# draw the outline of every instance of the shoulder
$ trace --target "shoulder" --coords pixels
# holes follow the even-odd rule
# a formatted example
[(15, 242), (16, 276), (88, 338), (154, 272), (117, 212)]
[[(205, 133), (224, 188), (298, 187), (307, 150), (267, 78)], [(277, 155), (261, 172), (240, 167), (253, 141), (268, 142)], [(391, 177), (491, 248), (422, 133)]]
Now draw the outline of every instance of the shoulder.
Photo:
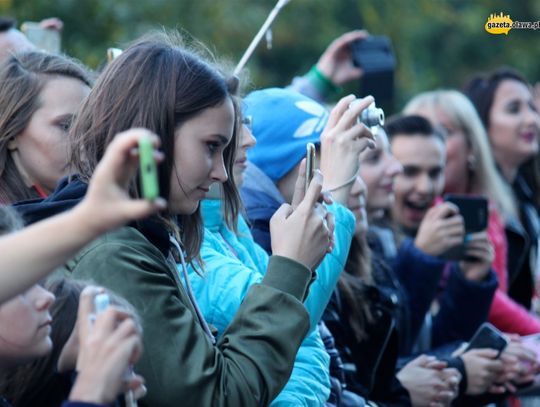
[(94, 278), (102, 276), (109, 280), (121, 280), (126, 272), (141, 272), (155, 274), (156, 272), (169, 274), (173, 273), (164, 255), (141, 233), (133, 227), (123, 227), (100, 237), (85, 247), (72, 259), (65, 264), (64, 271), (78, 278)]
[(161, 252), (140, 232), (135, 228), (126, 226), (105, 234), (95, 240), (80, 251), (76, 257), (80, 259), (86, 256), (93, 255), (101, 255), (105, 254), (109, 255), (117, 253), (127, 254), (126, 253), (134, 254), (139, 253), (142, 255), (165, 259)]

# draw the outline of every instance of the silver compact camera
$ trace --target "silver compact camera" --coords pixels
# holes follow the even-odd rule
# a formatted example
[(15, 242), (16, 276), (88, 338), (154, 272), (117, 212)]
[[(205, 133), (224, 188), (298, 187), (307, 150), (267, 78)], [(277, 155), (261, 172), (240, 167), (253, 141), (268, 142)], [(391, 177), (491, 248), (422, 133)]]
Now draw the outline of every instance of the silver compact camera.
[[(383, 109), (377, 107), (374, 101), (367, 108), (363, 110), (357, 120), (358, 123), (363, 123), (371, 131), (374, 136), (376, 135), (378, 131), (384, 124), (385, 117)], [(350, 108), (360, 101), (357, 99), (350, 104), (349, 107)]]
[(375, 102), (374, 102), (361, 112), (361, 113), (358, 119), (359, 122), (363, 123), (366, 127), (370, 128), (379, 126), (383, 126), (385, 118), (384, 111), (380, 108), (376, 107)]
[[(359, 117), (358, 115), (357, 122), (362, 123), (368, 128), (380, 126), (381, 128), (384, 124), (384, 110), (383, 110), (375, 105), (375, 102), (373, 102), (361, 112)], [(358, 103), (358, 99), (349, 105), (349, 109)]]

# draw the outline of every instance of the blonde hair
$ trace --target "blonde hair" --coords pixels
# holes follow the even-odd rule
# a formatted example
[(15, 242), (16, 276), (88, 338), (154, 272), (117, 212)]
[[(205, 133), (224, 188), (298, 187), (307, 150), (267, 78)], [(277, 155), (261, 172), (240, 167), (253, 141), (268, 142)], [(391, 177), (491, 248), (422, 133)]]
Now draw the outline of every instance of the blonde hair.
[(422, 115), (426, 110), (431, 111), (438, 109), (442, 111), (461, 129), (476, 160), (475, 170), (471, 173), (469, 181), (470, 192), (485, 194), (491, 201), (496, 203), (498, 209), (506, 219), (518, 215), (512, 192), (497, 170), (486, 131), (475, 108), (469, 99), (459, 91), (453, 90), (436, 90), (419, 94), (409, 101), (402, 111), (407, 114), (415, 113)]

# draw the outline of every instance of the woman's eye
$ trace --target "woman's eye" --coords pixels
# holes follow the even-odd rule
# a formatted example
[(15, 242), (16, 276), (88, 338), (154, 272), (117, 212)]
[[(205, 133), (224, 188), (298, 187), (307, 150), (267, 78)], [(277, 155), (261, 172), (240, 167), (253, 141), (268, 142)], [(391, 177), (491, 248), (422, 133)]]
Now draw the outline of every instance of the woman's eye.
[(514, 114), (519, 112), (520, 108), (519, 103), (515, 102), (511, 103), (507, 106), (507, 111)]
[(207, 142), (207, 147), (210, 153), (212, 154), (216, 152), (219, 148), (220, 147), (220, 143), (212, 142)]
[(379, 162), (380, 158), (380, 153), (377, 152), (367, 157), (365, 160), (366, 163), (375, 164)]
[(67, 132), (68, 132), (71, 126), (71, 119), (64, 119), (66, 120), (61, 120), (61, 121), (57, 123), (57, 125), (62, 131)]

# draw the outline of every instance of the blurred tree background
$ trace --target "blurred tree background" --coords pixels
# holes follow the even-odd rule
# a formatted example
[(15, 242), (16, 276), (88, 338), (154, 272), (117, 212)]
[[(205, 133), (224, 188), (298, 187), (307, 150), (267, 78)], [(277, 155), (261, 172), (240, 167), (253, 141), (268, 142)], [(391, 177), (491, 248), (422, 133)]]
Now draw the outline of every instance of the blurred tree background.
[[(508, 35), (492, 35), (483, 30), (486, 19), (492, 13), (502, 12), (519, 21), (540, 21), (540, 2), (536, 0), (507, 1), (503, 0), (291, 0), (278, 17), (273, 27), (273, 47), (269, 51), (263, 42), (248, 63), (252, 87), (281, 86), (288, 84), (293, 76), (306, 72), (333, 38), (348, 30), (364, 28), (373, 34), (384, 34), (391, 38), (397, 58), (395, 109), (399, 109), (407, 99), (417, 92), (438, 87), (461, 87), (473, 73), (492, 69), (503, 64), (517, 68), (532, 82), (540, 81), (540, 30), (511, 30)], [(121, 47), (149, 30), (162, 27), (180, 29), (203, 43), (218, 56), (237, 62), (277, 0), (61, 0), (0, 0), (0, 14), (14, 17), (20, 21), (37, 21), (54, 15), (64, 21), (63, 48), (66, 53), (81, 60), (92, 68), (97, 68), (104, 63), (106, 48), (113, 46)], [(358, 84), (351, 84), (345, 91), (356, 92)]]

